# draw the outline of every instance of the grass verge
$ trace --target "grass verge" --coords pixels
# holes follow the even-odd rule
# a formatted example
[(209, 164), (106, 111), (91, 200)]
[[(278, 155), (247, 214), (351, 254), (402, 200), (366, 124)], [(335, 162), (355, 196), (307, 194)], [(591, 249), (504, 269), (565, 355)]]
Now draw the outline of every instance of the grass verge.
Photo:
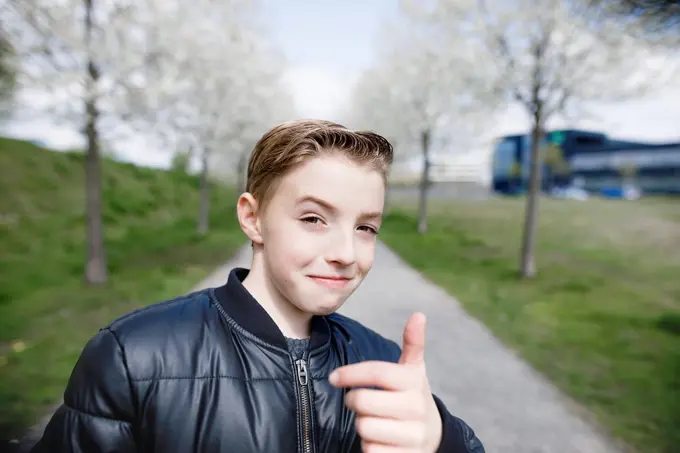
[(184, 174), (138, 167), (107, 160), (103, 161), (103, 198), (109, 283), (96, 287), (87, 287), (82, 281), (84, 256), (84, 205), (83, 154), (52, 152), (21, 141), (0, 139), (0, 167), (3, 171), (0, 187), (0, 237), (0, 387), (0, 440), (20, 435), (61, 398), (66, 382), (84, 344), (99, 328), (118, 316), (135, 308), (185, 293), (246, 242), (234, 215), (234, 191), (215, 186), (212, 195), (211, 232), (203, 237), (194, 233), (198, 202), (198, 179)]
[(388, 214), (380, 238), (411, 265), (457, 298), (467, 311), (487, 325), (502, 341), (515, 350), (566, 393), (589, 409), (602, 426), (640, 451), (655, 453), (676, 453), (680, 442), (680, 244), (680, 199), (654, 199), (638, 202), (595, 200), (584, 202), (542, 199), (537, 254), (538, 278), (523, 282), (516, 277), (524, 203), (520, 198), (477, 202), (432, 202), (429, 232), (424, 235), (416, 233), (415, 206), (403, 203)]

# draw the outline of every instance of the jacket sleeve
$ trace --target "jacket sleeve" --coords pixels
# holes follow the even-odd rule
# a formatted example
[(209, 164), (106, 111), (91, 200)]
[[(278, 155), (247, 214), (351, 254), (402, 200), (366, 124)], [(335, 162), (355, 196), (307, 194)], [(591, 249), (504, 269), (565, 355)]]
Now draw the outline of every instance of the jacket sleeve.
[(122, 348), (114, 333), (108, 329), (102, 329), (86, 345), (73, 370), (64, 395), (64, 402), (54, 414), (46, 427), (42, 437), (32, 449), (30, 453), (131, 453), (137, 451), (133, 433), (134, 407), (130, 380)]
[(443, 402), (435, 395), (433, 396), (442, 420), (442, 438), (437, 453), (486, 453), (483, 445), (470, 426), (469, 426), (462, 420), (449, 413)]

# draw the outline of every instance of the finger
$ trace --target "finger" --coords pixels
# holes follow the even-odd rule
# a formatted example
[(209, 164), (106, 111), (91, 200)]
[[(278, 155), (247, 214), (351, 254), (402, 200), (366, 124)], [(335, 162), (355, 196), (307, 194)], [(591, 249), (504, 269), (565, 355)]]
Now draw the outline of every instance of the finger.
[(371, 417), (357, 417), (355, 423), (357, 432), (364, 442), (372, 443), (376, 443), (405, 448), (412, 448), (423, 444), (423, 437), (425, 430), (421, 422), (408, 421)]
[(357, 414), (357, 416), (366, 416), (399, 419), (402, 420), (421, 420), (425, 418), (426, 412), (426, 407), (416, 398), (410, 396), (415, 393), (403, 392), (395, 392), (367, 389), (356, 389), (348, 392), (345, 397), (345, 402), (346, 406)]
[(400, 364), (412, 364), (416, 365), (424, 363), (425, 338), (426, 318), (424, 314), (420, 313), (414, 313), (408, 320), (404, 329), (402, 352), (399, 361)]
[(353, 387), (377, 387), (382, 389), (398, 391), (403, 390), (409, 390), (421, 386), (421, 376), (417, 373), (417, 369), (389, 362), (375, 361), (366, 361), (358, 363), (344, 366), (338, 368), (328, 377), (331, 384), (338, 388)]

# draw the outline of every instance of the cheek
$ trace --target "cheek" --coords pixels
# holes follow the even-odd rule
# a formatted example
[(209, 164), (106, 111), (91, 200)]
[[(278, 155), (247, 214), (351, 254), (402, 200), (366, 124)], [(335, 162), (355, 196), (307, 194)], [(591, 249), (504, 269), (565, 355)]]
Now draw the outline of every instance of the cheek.
[(357, 241), (356, 250), (356, 259), (357, 265), (363, 274), (366, 274), (372, 267), (374, 260), (375, 255), (376, 239), (370, 239), (366, 240), (362, 239), (362, 240)]
[(283, 269), (307, 264), (310, 260), (314, 258), (316, 249), (315, 241), (311, 240), (309, 233), (305, 232), (303, 227), (294, 220), (285, 219), (280, 221), (272, 228), (268, 228), (265, 239), (265, 248), (269, 251), (270, 259), (282, 264)]

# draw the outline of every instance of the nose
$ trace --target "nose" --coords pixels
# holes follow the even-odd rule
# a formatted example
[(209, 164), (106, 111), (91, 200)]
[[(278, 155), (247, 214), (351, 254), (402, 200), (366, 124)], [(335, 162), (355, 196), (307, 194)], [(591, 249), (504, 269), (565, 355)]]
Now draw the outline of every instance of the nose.
[(344, 266), (352, 265), (356, 260), (356, 254), (353, 230), (349, 232), (337, 230), (335, 234), (330, 236), (326, 253), (326, 261), (338, 264)]

